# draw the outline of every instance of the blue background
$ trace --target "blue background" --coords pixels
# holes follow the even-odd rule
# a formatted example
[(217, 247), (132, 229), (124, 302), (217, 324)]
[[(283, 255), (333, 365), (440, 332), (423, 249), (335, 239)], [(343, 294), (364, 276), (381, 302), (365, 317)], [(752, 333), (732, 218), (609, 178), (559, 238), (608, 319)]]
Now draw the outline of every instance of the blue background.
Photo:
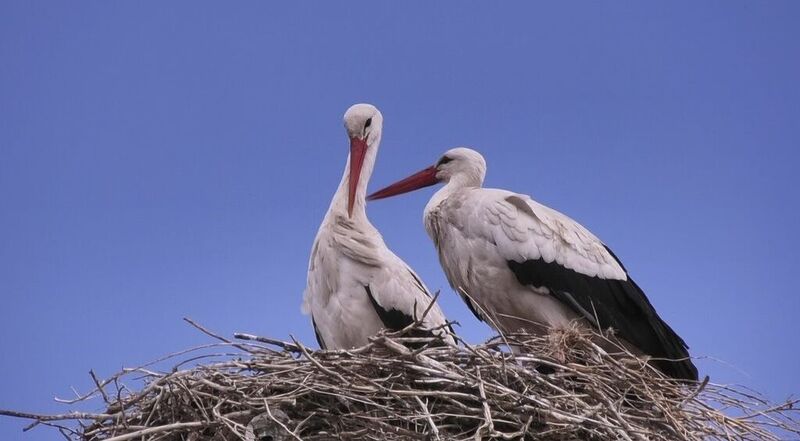
[[(580, 221), (612, 246), (663, 316), (689, 343), (703, 373), (718, 382), (742, 382), (777, 400), (800, 391), (798, 343), (798, 173), (800, 138), (800, 2), (687, 2), (670, 4), (563, 2), (557, 4), (430, 2), (404, 3), (404, 7), (369, 2), (294, 4), (287, 2), (58, 2), (1, 0), (0, 13), (0, 408), (45, 412), (65, 411), (51, 398), (90, 388), (89, 368), (103, 376), (209, 339), (180, 321), (186, 315), (223, 334), (242, 331), (315, 342), (308, 318), (299, 313), (308, 255), (317, 228), (342, 173), (348, 145), (340, 117), (351, 103), (376, 103), (385, 116), (383, 143), (372, 185), (373, 190), (432, 163), (447, 148), (466, 144), (483, 152), (489, 164), (487, 185), (524, 192)], [(430, 190), (369, 205), (369, 215), (392, 248), (419, 272), (431, 289), (443, 289), (442, 304), (468, 341), (477, 342), (491, 335), (450, 290), (420, 221)], [(23, 421), (1, 418), (0, 439), (54, 439), (58, 434), (40, 428), (22, 437)]]

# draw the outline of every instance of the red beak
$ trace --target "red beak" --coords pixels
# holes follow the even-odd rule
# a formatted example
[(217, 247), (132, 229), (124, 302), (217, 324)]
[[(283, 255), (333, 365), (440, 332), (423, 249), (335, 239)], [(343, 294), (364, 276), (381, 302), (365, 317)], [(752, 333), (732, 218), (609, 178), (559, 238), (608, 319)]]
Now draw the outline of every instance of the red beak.
[(439, 182), (436, 176), (437, 170), (435, 166), (431, 166), (395, 183), (388, 186), (368, 196), (367, 200), (375, 200), (393, 196), (413, 191), (422, 188), (433, 185)]
[(350, 163), (349, 182), (348, 205), (348, 216), (351, 217), (355, 200), (355, 196), (367, 148), (367, 144), (365, 140), (354, 137), (350, 139)]

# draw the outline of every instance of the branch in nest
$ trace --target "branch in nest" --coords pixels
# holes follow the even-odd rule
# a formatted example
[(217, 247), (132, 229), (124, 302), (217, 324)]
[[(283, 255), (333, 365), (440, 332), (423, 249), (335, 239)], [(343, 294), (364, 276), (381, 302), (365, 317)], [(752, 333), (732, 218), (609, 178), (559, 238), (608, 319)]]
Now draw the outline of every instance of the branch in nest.
[[(29, 419), (35, 424), (52, 425), (71, 440), (172, 440), (217, 441), (271, 436), (275, 440), (361, 439), (386, 440), (415, 439), (534, 439), (547, 441), (624, 439), (629, 440), (770, 440), (800, 436), (798, 401), (772, 404), (746, 389), (713, 384), (706, 379), (700, 384), (675, 383), (630, 354), (628, 359), (617, 359), (594, 343), (600, 336), (591, 331), (570, 329), (557, 336), (508, 335), (479, 345), (451, 346), (431, 343), (442, 342), (439, 337), (421, 337), (407, 329), (374, 337), (367, 346), (350, 350), (312, 351), (298, 341), (287, 342), (246, 334), (236, 334), (239, 344), (190, 323), (219, 342), (170, 355), (174, 368), (162, 373), (149, 368), (126, 369), (104, 381), (93, 376), (94, 390), (71, 401), (70, 406), (94, 400), (107, 410), (101, 413), (69, 412), (54, 416), (0, 410), (0, 415)], [(129, 392), (120, 383), (144, 373), (144, 383), (137, 392)], [(211, 347), (223, 352), (213, 359), (204, 358)], [(422, 344), (420, 349), (410, 350), (408, 343)], [(516, 356), (509, 352), (509, 344), (515, 346)]]

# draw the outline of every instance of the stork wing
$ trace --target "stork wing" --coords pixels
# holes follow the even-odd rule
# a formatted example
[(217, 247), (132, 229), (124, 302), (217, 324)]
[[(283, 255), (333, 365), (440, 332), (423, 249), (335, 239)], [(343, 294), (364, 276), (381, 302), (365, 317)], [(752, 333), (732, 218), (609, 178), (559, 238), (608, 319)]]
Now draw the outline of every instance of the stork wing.
[(486, 206), (486, 220), (492, 225), (491, 234), (501, 253), (509, 260), (522, 261), (539, 259), (549, 263), (553, 262), (566, 268), (590, 277), (625, 280), (627, 275), (623, 267), (599, 239), (581, 225), (570, 218), (523, 195), (505, 192), (499, 194), (492, 192)]
[(316, 323), (316, 321), (312, 314), (312, 324), (315, 335), (315, 337), (320, 348), (324, 350), (328, 348), (324, 341), (319, 331), (319, 329)]
[(496, 244), (498, 251), (521, 284), (547, 288), (552, 295), (600, 329), (613, 328), (619, 336), (646, 354), (658, 358), (683, 361), (678, 362), (654, 360), (653, 364), (673, 378), (697, 379), (697, 370), (688, 358), (687, 345), (658, 315), (644, 293), (630, 277), (618, 259), (597, 237), (572, 219), (523, 195), (498, 190), (484, 189), (472, 193), (470, 205), (479, 212), (469, 218), (466, 227), (481, 233)]
[(394, 263), (386, 265), (380, 273), (368, 284), (364, 286), (365, 292), (377, 314), (387, 329), (396, 330), (402, 329), (420, 319), (426, 328), (439, 328), (436, 334), (441, 334), (450, 341), (454, 342), (448, 334), (454, 334), (438, 304), (431, 305), (433, 299), (428, 290), (421, 280), (400, 258), (392, 254), (390, 259)]

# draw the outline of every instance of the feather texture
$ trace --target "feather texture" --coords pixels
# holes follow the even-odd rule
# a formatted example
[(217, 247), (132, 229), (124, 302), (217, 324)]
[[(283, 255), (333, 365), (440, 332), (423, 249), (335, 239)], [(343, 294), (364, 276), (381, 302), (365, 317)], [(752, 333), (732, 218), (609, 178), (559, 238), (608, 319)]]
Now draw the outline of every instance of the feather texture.
[[(345, 115), (345, 126), (351, 139), (357, 139), (363, 155), (363, 165), (353, 194), (354, 200), (350, 202), (350, 157), (341, 181), (316, 236), (309, 260), (307, 281), (302, 310), (310, 315), (321, 347), (329, 349), (341, 349), (357, 347), (369, 343), (369, 338), (385, 328), (401, 328), (411, 320), (421, 317), (432, 301), (428, 290), (417, 275), (387, 247), (381, 235), (368, 219), (365, 210), (365, 193), (377, 153), (382, 127), (382, 116), (372, 105), (355, 105)], [(455, 342), (446, 328), (446, 318), (438, 305), (434, 304), (423, 320), (424, 327), (435, 328), (450, 342)]]
[(589, 326), (614, 329), (617, 336), (644, 354), (654, 357), (679, 361), (654, 360), (652, 364), (674, 378), (697, 379), (697, 370), (690, 360), (685, 342), (660, 318), (642, 290), (629, 276), (620, 261), (602, 241), (573, 219), (524, 195), (504, 190), (481, 188), (486, 165), (479, 153), (459, 147), (444, 154), (451, 160), (439, 166), (437, 176), (448, 183), (431, 198), (425, 210), (425, 226), (437, 249), (441, 264), (451, 285), (468, 303), (473, 312), (477, 309), (489, 316), (486, 321), (503, 332), (513, 332), (521, 328), (540, 333), (548, 328), (564, 326), (576, 319)]

